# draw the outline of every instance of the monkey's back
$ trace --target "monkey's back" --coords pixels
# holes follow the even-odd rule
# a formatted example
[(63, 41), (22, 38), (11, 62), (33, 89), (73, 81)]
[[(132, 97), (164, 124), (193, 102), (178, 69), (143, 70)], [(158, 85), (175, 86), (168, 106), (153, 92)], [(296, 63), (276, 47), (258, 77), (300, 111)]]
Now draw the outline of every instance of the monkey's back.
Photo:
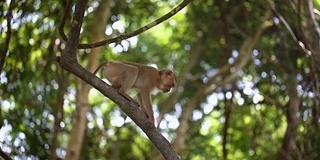
[(153, 67), (137, 63), (131, 62), (123, 62), (126, 64), (134, 66), (138, 68), (139, 72), (138, 71), (138, 76), (135, 83), (134, 88), (147, 88), (151, 90), (154, 89), (159, 82), (161, 77), (160, 78), (159, 71), (159, 70)]

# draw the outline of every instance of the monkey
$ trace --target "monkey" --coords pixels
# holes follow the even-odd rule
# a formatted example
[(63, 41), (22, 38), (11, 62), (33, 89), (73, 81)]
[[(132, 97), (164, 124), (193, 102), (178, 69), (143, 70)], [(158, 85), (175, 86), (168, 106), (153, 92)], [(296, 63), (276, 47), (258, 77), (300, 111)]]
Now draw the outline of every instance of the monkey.
[(147, 123), (149, 127), (154, 126), (154, 115), (152, 107), (151, 91), (156, 88), (160, 90), (165, 93), (169, 92), (175, 86), (177, 82), (176, 77), (173, 71), (169, 69), (165, 69), (159, 70), (153, 67), (137, 63), (131, 62), (105, 62), (98, 67), (94, 72), (95, 75), (99, 70), (103, 69), (103, 74), (106, 79), (111, 83), (113, 88), (118, 89), (119, 93), (129, 100), (133, 100), (128, 94), (127, 96), (127, 91), (132, 88), (135, 88), (139, 90), (138, 95), (137, 94), (139, 104), (141, 107), (142, 111), (146, 114), (147, 118)]

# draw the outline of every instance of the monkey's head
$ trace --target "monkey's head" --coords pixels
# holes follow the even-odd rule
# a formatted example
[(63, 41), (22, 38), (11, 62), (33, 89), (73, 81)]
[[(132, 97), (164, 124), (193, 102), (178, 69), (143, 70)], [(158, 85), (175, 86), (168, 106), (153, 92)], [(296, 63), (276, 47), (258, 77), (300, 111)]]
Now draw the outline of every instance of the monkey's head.
[(169, 92), (171, 89), (171, 88), (175, 87), (176, 83), (176, 77), (172, 70), (166, 69), (160, 71), (160, 75), (161, 79), (160, 82), (157, 86), (158, 89), (163, 91), (165, 93)]

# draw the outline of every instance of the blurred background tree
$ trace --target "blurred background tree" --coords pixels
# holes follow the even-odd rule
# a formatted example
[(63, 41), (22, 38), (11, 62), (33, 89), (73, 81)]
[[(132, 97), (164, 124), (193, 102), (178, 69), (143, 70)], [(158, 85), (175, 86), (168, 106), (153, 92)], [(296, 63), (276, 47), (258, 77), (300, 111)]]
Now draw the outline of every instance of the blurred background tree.
[[(210, 0), (206, 1), (194, 1), (169, 20), (138, 36), (102, 47), (93, 49), (79, 50), (78, 61), (92, 71), (101, 63), (107, 61), (132, 61), (164, 68), (172, 68), (178, 76), (178, 86), (169, 94), (158, 94), (153, 96), (154, 104), (159, 130), (171, 142), (182, 159), (319, 159), (320, 128), (320, 35), (319, 30), (320, 0), (287, 0), (275, 3), (271, 0), (219, 1)], [(140, 129), (111, 101), (85, 83), (61, 69), (54, 59), (59, 56), (65, 47), (65, 43), (57, 32), (68, 1), (51, 0), (47, 1), (31, 0), (25, 1), (8, 0), (0, 2), (0, 46), (0, 70), (0, 111), (0, 148), (14, 159), (158, 159), (162, 158)], [(147, 1), (100, 0), (90, 1), (85, 17), (80, 42), (93, 42), (131, 32), (161, 16), (181, 2), (177, 1)], [(80, 116), (82, 121), (72, 121), (75, 116)], [(67, 154), (71, 151), (80, 154), (71, 156)], [(129, 94), (135, 97), (136, 91)]]

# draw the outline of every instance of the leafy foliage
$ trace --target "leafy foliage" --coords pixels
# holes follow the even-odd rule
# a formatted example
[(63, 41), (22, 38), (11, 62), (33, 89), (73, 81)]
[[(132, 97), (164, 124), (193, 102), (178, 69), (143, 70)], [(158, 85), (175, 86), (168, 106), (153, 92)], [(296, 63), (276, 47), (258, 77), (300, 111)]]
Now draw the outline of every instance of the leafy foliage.
[[(319, 159), (319, 118), (320, 114), (319, 85), (318, 71), (314, 69), (312, 57), (304, 52), (294, 39), (278, 15), (273, 12), (269, 18), (265, 13), (271, 12), (270, 1), (257, 0), (235, 1), (218, 1), (208, 0), (207, 2), (195, 1), (172, 18), (147, 32), (135, 37), (102, 47), (100, 62), (113, 60), (122, 61), (133, 61), (151, 65), (156, 65), (160, 68), (174, 68), (175, 73), (179, 75), (179, 82), (172, 106), (168, 95), (161, 94), (153, 95), (156, 117), (163, 112), (162, 107), (169, 106), (158, 129), (172, 142), (182, 136), (185, 149), (177, 147), (182, 159), (275, 159), (279, 157), (289, 121), (287, 116), (290, 108), (289, 84), (293, 81), (290, 77), (294, 74), (297, 82), (296, 89), (300, 102), (297, 114), (298, 122), (292, 159)], [(55, 57), (62, 54), (65, 44), (57, 32), (67, 1), (52, 0), (48, 1), (13, 1), (12, 33), (4, 67), (0, 75), (0, 125), (0, 148), (12, 157), (24, 159), (28, 158), (49, 159), (55, 154), (59, 158), (65, 157), (69, 133), (72, 127), (71, 123), (76, 101), (75, 77), (63, 71), (55, 62)], [(141, 130), (111, 101), (92, 88), (89, 95), (90, 109), (87, 114), (88, 123), (80, 159), (154, 159), (158, 153)], [(130, 1), (116, 0), (113, 4), (109, 21), (106, 27), (106, 37), (114, 37), (134, 30), (161, 16), (178, 3), (177, 1)], [(224, 73), (223, 69), (243, 61), (240, 51), (245, 41), (254, 36), (262, 24), (267, 24), (267, 28), (248, 53), (250, 60), (237, 74), (232, 82), (220, 86), (235, 69), (231, 67)], [(307, 23), (308, 19), (299, 20), (294, 9), (284, 1), (274, 5), (294, 31), (299, 29), (299, 22)], [(101, 1), (91, 1), (84, 20), (81, 42), (87, 43), (94, 28), (91, 23), (94, 18), (93, 13)], [(6, 45), (4, 39), (7, 35), (8, 29), (5, 22), (10, 1), (0, 2), (1, 9), (0, 14), (0, 46)], [(63, 104), (63, 121), (58, 124), (61, 128), (60, 132), (54, 133), (54, 127), (59, 104)], [(78, 60), (82, 65), (87, 65), (89, 50), (79, 50)], [(319, 12), (320, 1), (314, 0), (314, 10)], [(183, 135), (179, 132), (184, 122), (188, 124)], [(50, 150), (54, 143), (59, 144), (54, 153)], [(218, 75), (213, 83), (209, 84), (214, 75)], [(319, 15), (315, 14), (317, 25), (319, 25)], [(52, 138), (56, 133), (58, 137), (55, 142)], [(136, 96), (136, 92), (132, 91), (129, 95)], [(68, 34), (68, 26), (64, 29)]]

